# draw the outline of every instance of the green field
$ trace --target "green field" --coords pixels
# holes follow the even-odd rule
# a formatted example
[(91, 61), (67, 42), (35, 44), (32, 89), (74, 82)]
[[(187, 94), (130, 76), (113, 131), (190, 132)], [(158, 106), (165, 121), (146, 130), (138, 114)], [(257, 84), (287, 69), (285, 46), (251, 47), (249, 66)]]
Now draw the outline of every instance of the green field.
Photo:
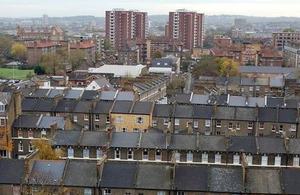
[(16, 69), (4, 68), (0, 68), (0, 78), (5, 79), (9, 79), (24, 80), (28, 78), (26, 77), (30, 72), (33, 76), (34, 72), (33, 70), (22, 70)]

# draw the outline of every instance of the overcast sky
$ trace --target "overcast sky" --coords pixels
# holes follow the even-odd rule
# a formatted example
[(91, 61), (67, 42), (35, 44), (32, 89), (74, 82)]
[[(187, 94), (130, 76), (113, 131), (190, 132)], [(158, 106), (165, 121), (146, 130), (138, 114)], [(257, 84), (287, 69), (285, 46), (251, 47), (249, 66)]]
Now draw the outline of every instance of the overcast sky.
[(204, 13), (208, 15), (221, 14), (239, 15), (260, 16), (296, 16), (300, 17), (300, 0), (0, 0), (0, 17), (38, 17), (44, 14), (48, 14), (50, 16), (64, 16), (85, 15), (104, 16), (104, 11), (116, 8), (135, 9), (143, 11), (147, 11), (149, 15), (160, 14), (168, 14), (168, 11), (173, 11), (177, 9), (184, 8)]

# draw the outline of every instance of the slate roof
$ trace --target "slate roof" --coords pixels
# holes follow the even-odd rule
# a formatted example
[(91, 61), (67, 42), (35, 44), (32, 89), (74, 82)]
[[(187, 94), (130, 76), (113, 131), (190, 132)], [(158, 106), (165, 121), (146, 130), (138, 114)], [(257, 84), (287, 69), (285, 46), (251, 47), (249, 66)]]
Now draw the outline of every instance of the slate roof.
[(63, 90), (59, 89), (51, 89), (51, 91), (49, 92), (47, 97), (52, 98), (58, 97), (59, 96), (63, 96), (64, 92)]
[(92, 102), (90, 101), (78, 101), (75, 107), (74, 108), (73, 112), (76, 113), (90, 113), (92, 109)]
[(50, 91), (50, 89), (37, 89), (28, 96), (36, 98), (42, 98), (47, 97), (47, 96)]
[(300, 139), (289, 139), (288, 146), (288, 153), (291, 154), (300, 154)]
[(202, 105), (201, 104), (205, 105), (207, 104), (209, 99), (209, 95), (205, 95), (193, 94), (191, 101), (192, 104), (198, 104)]
[(251, 73), (268, 74), (288, 74), (296, 70), (293, 68), (278, 67), (264, 66), (240, 66), (240, 72), (243, 73)]
[(100, 96), (97, 91), (91, 90), (84, 90), (84, 91), (81, 97), (82, 100), (94, 100), (98, 98), (98, 96)]
[(285, 123), (297, 123), (298, 121), (297, 116), (298, 118), (298, 114), (296, 109), (282, 109), (276, 108), (278, 109), (272, 108), (259, 108), (258, 113), (258, 120), (262, 122), (271, 122), (278, 123), (276, 122)]
[(198, 148), (203, 151), (214, 151), (225, 152), (226, 150), (226, 138), (223, 136), (199, 136), (198, 139)]
[(97, 165), (96, 167), (97, 162), (95, 161), (84, 161), (80, 160), (80, 161), (71, 160), (68, 164), (65, 173), (65, 177), (63, 183), (63, 184), (67, 186), (84, 187), (97, 187), (97, 179), (98, 181), (97, 174)]
[(190, 104), (190, 102), (191, 94), (177, 94), (176, 93), (175, 98), (176, 103), (181, 104)]
[(35, 160), (29, 178), (29, 184), (34, 185), (58, 185), (62, 182), (64, 169), (65, 167), (66, 161), (62, 160)]
[(129, 132), (131, 133), (125, 132), (114, 132), (112, 135), (111, 147), (116, 148), (120, 147), (121, 148), (137, 148), (138, 146), (140, 135), (140, 133), (135, 133)]
[(95, 108), (94, 107), (93, 113), (98, 114), (109, 114), (111, 107), (112, 109), (113, 101), (101, 101), (101, 100), (97, 102)]
[(234, 120), (235, 118), (235, 108), (233, 107), (217, 107), (215, 114), (215, 118), (218, 120)]
[(21, 115), (14, 121), (13, 126), (15, 128), (36, 128), (38, 127), (38, 123), (40, 116), (28, 115)]
[(1, 159), (0, 162), (0, 184), (21, 184), (23, 179), (25, 175), (24, 170), (24, 160), (18, 159)]
[(134, 107), (133, 105), (132, 112), (130, 113), (137, 114), (146, 115), (150, 115), (152, 113), (153, 107), (153, 102), (135, 102)]
[(104, 165), (102, 173), (102, 176), (100, 180), (100, 187), (105, 188), (123, 188), (127, 189), (134, 188), (135, 186), (136, 178), (138, 167), (139, 166), (135, 163), (125, 162), (108, 162), (104, 164)]
[(251, 136), (233, 136), (229, 138), (228, 149), (226, 149), (230, 152), (242, 152), (256, 154), (257, 150), (256, 146), (256, 142), (255, 137)]
[(192, 118), (193, 116), (193, 107), (190, 105), (177, 105), (175, 106), (174, 117), (177, 118)]
[(134, 93), (130, 91), (119, 91), (116, 97), (116, 100), (125, 101), (133, 101), (134, 99)]
[(83, 146), (93, 146), (97, 147), (102, 146), (107, 146), (109, 139), (108, 141), (108, 136), (106, 132), (94, 131), (84, 131), (82, 137), (80, 141), (80, 145)]
[(52, 99), (38, 99), (34, 107), (34, 111), (39, 112), (50, 112), (54, 111), (55, 107), (55, 105), (56, 105), (54, 100)]
[(55, 107), (55, 112), (60, 112), (62, 113), (67, 112), (65, 113), (73, 112), (76, 105), (77, 105), (77, 101), (75, 100), (67, 100), (64, 99), (60, 100), (57, 104), (56, 109)]
[(115, 101), (115, 103), (112, 110), (112, 113), (116, 113), (127, 114), (127, 113), (129, 114), (131, 110), (133, 103), (132, 101)]
[(257, 116), (257, 112), (256, 108), (241, 108), (237, 107), (235, 111), (236, 111), (235, 118), (236, 120), (245, 121), (256, 121)]
[(24, 98), (22, 102), (22, 106), (21, 104), (22, 110), (24, 112), (29, 111), (33, 111), (35, 107), (35, 105), (37, 101), (36, 99), (32, 98)]
[(47, 129), (51, 128), (52, 125), (57, 124), (57, 129), (59, 129), (63, 130), (65, 125), (65, 121), (63, 117), (46, 116), (43, 116), (41, 119), (39, 124), (38, 127), (39, 128), (43, 129), (43, 128)]
[(275, 108), (279, 107), (283, 107), (284, 105), (284, 98), (280, 97), (267, 97), (267, 105), (265, 106)]
[(240, 167), (211, 167), (210, 171), (209, 182), (209, 190), (213, 192), (221, 192), (238, 193), (242, 193), (244, 190), (242, 175), (242, 168)]
[(213, 107), (211, 106), (205, 106), (197, 105), (193, 105), (193, 118), (198, 119), (211, 119), (213, 115)]
[(177, 165), (175, 169), (175, 173), (174, 186), (176, 190), (183, 191), (207, 191), (208, 189), (208, 176), (209, 172), (207, 166), (183, 165)]
[(196, 150), (197, 148), (196, 141), (197, 143), (196, 136), (191, 135), (187, 135), (173, 134), (171, 138), (171, 142), (169, 147), (170, 149), (181, 150)]
[(152, 190), (150, 189), (157, 190), (169, 190), (171, 187), (171, 178), (172, 174), (171, 167), (168, 165), (154, 164), (150, 164), (140, 163), (138, 167), (137, 178), (136, 184), (136, 188), (141, 189), (147, 189)]
[(117, 91), (102, 91), (100, 95), (100, 99), (103, 100), (109, 100), (113, 101), (115, 98)]
[(169, 118), (173, 116), (173, 107), (172, 105), (162, 104), (155, 104), (154, 107), (153, 113), (153, 117), (158, 117)]
[(284, 140), (280, 138), (262, 137), (257, 137), (257, 143), (259, 147), (259, 151), (257, 151), (261, 154), (281, 154), (286, 153), (286, 150), (284, 144)]
[(79, 99), (81, 96), (83, 92), (83, 90), (71, 89), (69, 90), (65, 93), (65, 94), (64, 98), (67, 99)]
[(300, 194), (300, 187), (299, 189), (300, 183), (300, 170), (297, 168), (290, 168), (288, 169), (282, 169), (282, 183), (285, 195), (286, 194)]
[(141, 141), (141, 147), (144, 148), (162, 149), (166, 149), (166, 135), (162, 133), (143, 133)]
[(258, 168), (250, 168), (252, 169), (247, 169), (246, 181), (246, 191), (250, 193), (261, 194), (282, 194), (280, 179), (280, 172), (278, 169)]
[(65, 130), (63, 131), (57, 131), (54, 136), (52, 141), (52, 145), (57, 146), (73, 146), (78, 145), (78, 144), (80, 140), (81, 132), (79, 131), (75, 131)]

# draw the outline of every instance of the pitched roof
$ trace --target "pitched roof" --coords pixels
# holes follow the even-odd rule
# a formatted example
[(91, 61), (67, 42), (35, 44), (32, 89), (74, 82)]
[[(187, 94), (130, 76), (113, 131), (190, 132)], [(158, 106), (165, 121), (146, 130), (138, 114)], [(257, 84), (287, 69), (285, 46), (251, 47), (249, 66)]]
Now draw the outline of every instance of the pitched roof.
[(73, 112), (76, 113), (90, 113), (92, 109), (92, 102), (90, 101), (78, 101), (75, 107), (74, 108)]
[(218, 120), (234, 120), (235, 118), (235, 108), (233, 107), (217, 107), (215, 114), (215, 118)]
[(196, 136), (192, 135), (187, 135), (173, 134), (171, 138), (171, 142), (169, 147), (170, 149), (181, 150), (196, 150), (197, 148), (196, 141), (197, 143)]
[(287, 169), (282, 169), (282, 183), (285, 195), (286, 194), (300, 194), (300, 187), (299, 189), (300, 183), (300, 170), (297, 168), (289, 168)]
[(38, 122), (40, 118), (40, 116), (28, 115), (21, 115), (14, 121), (13, 126), (15, 128), (38, 128)]
[(288, 146), (288, 153), (291, 154), (300, 154), (300, 139), (289, 139)]
[(121, 113), (123, 114), (130, 113), (131, 107), (132, 109), (133, 102), (131, 101), (115, 101), (115, 103), (111, 112), (114, 113)]
[(198, 119), (211, 119), (213, 115), (213, 107), (211, 106), (205, 106), (197, 105), (193, 105), (193, 118)]
[(162, 133), (143, 133), (141, 140), (141, 147), (144, 148), (164, 149), (166, 149), (166, 135)]
[(57, 131), (54, 136), (52, 141), (52, 145), (57, 146), (71, 146), (78, 145), (78, 144), (80, 140), (81, 133), (80, 131), (76, 131), (64, 130), (62, 131)]
[(82, 100), (93, 100), (97, 99), (100, 94), (96, 91), (92, 90), (84, 90), (84, 91), (81, 97)]
[(190, 105), (177, 105), (175, 106), (174, 117), (177, 118), (192, 118), (193, 114), (193, 107)]
[(116, 97), (116, 100), (121, 101), (133, 101), (134, 99), (134, 93), (131, 91), (119, 91)]
[(175, 173), (174, 186), (176, 190), (183, 191), (208, 191), (208, 174), (209, 172), (207, 166), (191, 165), (184, 165), (180, 164), (175, 167)]
[(100, 187), (105, 188), (123, 188), (127, 189), (134, 188), (135, 186), (136, 178), (138, 167), (136, 163), (124, 162), (114, 162), (110, 161), (105, 163), (103, 169), (100, 181)]
[(123, 148), (134, 148), (138, 147), (139, 140), (140, 136), (140, 133), (136, 133), (120, 132), (114, 132), (112, 135), (111, 147), (118, 148), (118, 147)]
[(202, 151), (217, 151), (222, 152), (226, 151), (226, 138), (223, 136), (199, 136), (198, 139), (198, 148)]
[(112, 109), (113, 101), (101, 101), (101, 100), (97, 102), (95, 108), (93, 109), (93, 113), (98, 114), (109, 114), (111, 107)]
[(260, 168), (250, 168), (252, 169), (247, 169), (246, 180), (246, 191), (250, 193), (261, 194), (280, 194), (282, 193), (281, 188), (280, 176), (280, 172), (278, 169)]
[(66, 113), (70, 112), (73, 112), (74, 109), (77, 104), (77, 101), (75, 100), (67, 100), (63, 99), (59, 101), (58, 102), (56, 106), (55, 111), (56, 112), (68, 112)]
[(164, 104), (155, 104), (154, 107), (153, 113), (153, 117), (164, 117), (168, 118), (172, 116), (173, 116), (173, 107), (172, 105)]
[(82, 137), (80, 141), (80, 145), (83, 146), (97, 146), (95, 147), (105, 146), (107, 145), (109, 140), (108, 141), (108, 136), (106, 132), (94, 131), (84, 131)]
[(62, 160), (36, 160), (33, 165), (32, 170), (31, 170), (28, 182), (33, 185), (58, 185), (62, 182), (64, 169), (65, 167), (66, 161)]
[(258, 153), (259, 152), (261, 154), (282, 154), (286, 153), (285, 145), (284, 144), (284, 140), (280, 138), (262, 137), (257, 137), (257, 142), (259, 149)]
[(25, 175), (24, 170), (24, 160), (16, 159), (1, 159), (0, 162), (0, 184), (21, 184), (23, 179)]
[(96, 167), (97, 162), (93, 161), (81, 161), (71, 160), (67, 165), (67, 167), (65, 173), (65, 177), (63, 183), (66, 186), (85, 187), (96, 187), (98, 178), (97, 177), (97, 165)]
[(117, 91), (102, 91), (100, 95), (100, 100), (109, 100), (113, 101), (114, 100), (117, 93)]
[(153, 107), (153, 102), (135, 102), (135, 103), (132, 109), (131, 113), (136, 114), (146, 114), (148, 115), (152, 113)]
[(141, 189), (165, 190), (169, 190), (171, 187), (172, 182), (171, 181), (171, 177), (172, 173), (171, 168), (169, 165), (156, 164), (152, 164), (140, 163), (138, 166), (137, 178), (136, 183), (136, 188)]
[(240, 167), (211, 167), (210, 171), (209, 182), (209, 191), (214, 192), (221, 192), (238, 193), (242, 193), (244, 190), (242, 175), (242, 168)]
[(257, 150), (255, 137), (251, 136), (232, 136), (234, 137), (230, 137), (229, 141), (228, 148), (227, 150), (230, 152), (244, 152), (249, 153), (256, 154)]

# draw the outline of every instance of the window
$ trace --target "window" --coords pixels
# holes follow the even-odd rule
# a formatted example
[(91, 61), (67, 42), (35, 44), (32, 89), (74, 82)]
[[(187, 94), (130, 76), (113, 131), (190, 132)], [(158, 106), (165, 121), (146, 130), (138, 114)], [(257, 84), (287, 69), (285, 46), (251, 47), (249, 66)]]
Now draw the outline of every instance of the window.
[(5, 126), (5, 118), (0, 118), (0, 126)]
[(116, 119), (116, 123), (122, 123), (123, 121), (123, 120), (122, 116), (117, 116)]
[(164, 125), (167, 126), (169, 125), (169, 119), (164, 119)]
[(216, 155), (215, 153), (215, 163), (217, 164), (221, 164), (221, 156), (218, 152)]
[(210, 127), (211, 125), (211, 120), (205, 120), (205, 127)]
[(92, 195), (92, 189), (88, 188), (85, 188), (84, 191), (84, 195)]
[(22, 130), (18, 130), (18, 138), (22, 138), (23, 137), (23, 133)]
[(187, 162), (193, 162), (193, 154), (190, 150), (187, 154)]
[(143, 124), (143, 117), (137, 117), (136, 119), (136, 123), (139, 124)]
[(253, 163), (253, 158), (251, 154), (249, 154), (246, 156), (246, 160), (248, 165), (252, 165)]
[(5, 112), (5, 105), (1, 103), (0, 104), (0, 112)]
[(146, 148), (143, 152), (142, 160), (148, 160), (148, 150)]
[(43, 129), (41, 132), (41, 138), (46, 138), (46, 131)]
[(228, 127), (228, 129), (233, 129), (233, 123), (231, 122), (229, 122)]
[(99, 159), (103, 157), (103, 152), (99, 147), (96, 151), (96, 158)]
[(99, 121), (100, 120), (100, 116), (101, 115), (97, 114), (95, 116), (95, 121)]
[(161, 161), (162, 159), (161, 154), (161, 150), (156, 150), (155, 159), (157, 161)]
[(179, 126), (180, 124), (180, 120), (179, 119), (175, 119), (175, 126)]
[(261, 157), (261, 165), (263, 166), (267, 166), (268, 164), (268, 156), (264, 155)]
[(282, 156), (278, 155), (276, 157), (275, 155), (275, 160), (274, 165), (276, 166), (280, 166), (281, 164), (281, 157)]
[(300, 160), (298, 155), (294, 157), (293, 158), (293, 166), (299, 166), (299, 162)]
[(175, 154), (175, 160), (176, 162), (180, 162), (180, 153), (176, 151)]
[(133, 160), (133, 153), (132, 149), (128, 149), (127, 158), (129, 160)]
[(30, 130), (28, 132), (28, 138), (33, 138), (33, 132), (34, 131)]
[(233, 157), (233, 164), (236, 165), (240, 164), (240, 155), (239, 154), (235, 154)]
[(259, 124), (259, 129), (264, 129), (264, 124), (265, 123), (261, 122)]
[(115, 149), (115, 154), (114, 158), (116, 159), (120, 159), (120, 151), (117, 147), (117, 149)]
[(201, 158), (202, 163), (208, 163), (208, 154), (206, 153), (202, 153), (202, 158), (201, 156), (202, 160)]
[(248, 129), (253, 129), (253, 122), (248, 122)]
[(291, 131), (293, 132), (296, 131), (296, 125), (294, 124), (292, 124), (290, 130)]
[(122, 128), (122, 132), (126, 132), (127, 130), (127, 128)]
[(108, 115), (106, 118), (106, 123), (109, 124), (110, 122), (110, 117)]
[(165, 192), (164, 191), (161, 191), (157, 192), (157, 195), (165, 195)]
[(194, 121), (193, 124), (194, 128), (198, 128), (199, 126), (199, 125), (198, 121)]
[(125, 192), (125, 195), (131, 195), (131, 193), (129, 192)]
[(240, 130), (240, 123), (236, 123), (236, 129), (239, 130)]
[(249, 87), (249, 91), (252, 92), (253, 91), (253, 87)]
[(221, 128), (221, 122), (222, 121), (218, 120), (216, 122), (216, 127)]
[(30, 141), (29, 144), (28, 148), (29, 152), (33, 152), (34, 148), (33, 149), (33, 145)]
[(185, 192), (177, 192), (176, 195), (185, 195)]
[(19, 152), (23, 152), (23, 143), (20, 141), (18, 145), (18, 150)]
[(112, 193), (111, 194), (111, 189), (104, 189), (103, 194), (104, 195), (111, 195)]
[(84, 121), (88, 121), (89, 119), (89, 115), (88, 114), (84, 114)]
[(282, 132), (283, 130), (283, 125), (280, 125), (279, 127), (279, 131)]
[(89, 158), (89, 150), (86, 146), (83, 150), (83, 158)]
[(78, 121), (78, 118), (75, 114), (73, 117), (73, 121), (76, 122)]
[(152, 122), (152, 126), (155, 127), (157, 126), (157, 120), (153, 120)]
[(7, 158), (7, 151), (5, 150), (0, 150), (0, 157), (5, 158)]
[(69, 147), (68, 150), (68, 158), (74, 158), (74, 149), (71, 147)]
[(274, 125), (272, 125), (272, 132), (275, 132), (276, 130), (276, 126)]

